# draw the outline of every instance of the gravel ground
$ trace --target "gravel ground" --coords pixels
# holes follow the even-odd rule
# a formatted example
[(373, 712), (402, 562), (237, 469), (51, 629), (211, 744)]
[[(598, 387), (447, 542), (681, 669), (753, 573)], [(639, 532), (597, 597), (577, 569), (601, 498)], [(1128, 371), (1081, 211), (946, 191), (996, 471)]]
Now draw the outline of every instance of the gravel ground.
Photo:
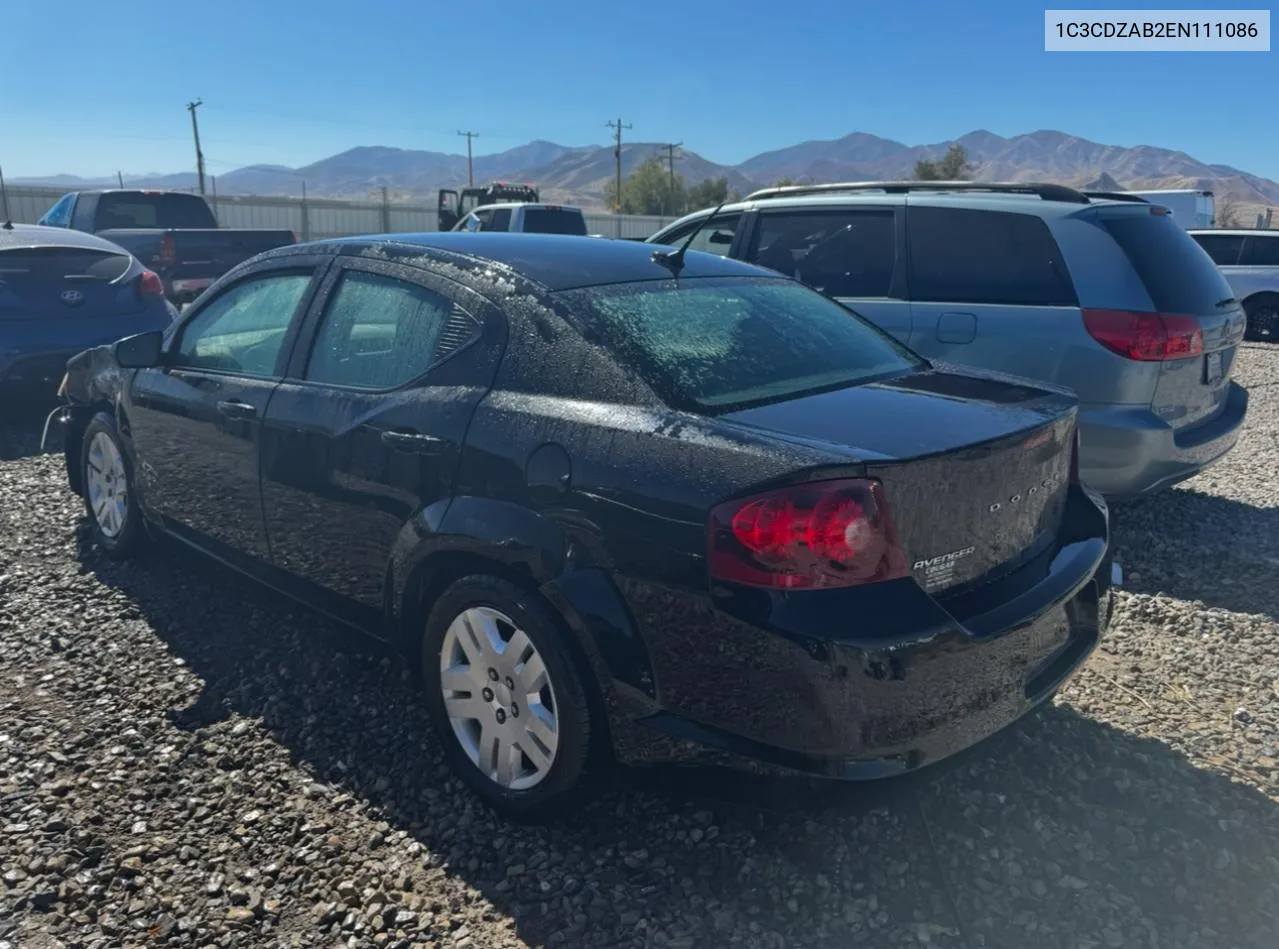
[(83, 543), (78, 502), (64, 488), (59, 456), (37, 456), (35, 410), (0, 427), (0, 644), (0, 949), (139, 946), (300, 947), (734, 946), (1161, 947), (1274, 947), (1279, 941), (1279, 642), (1279, 348), (1247, 347), (1237, 375), (1252, 391), (1250, 430), (1226, 462), (1165, 497), (1120, 508), (1116, 540), (1130, 576), (1109, 640), (1053, 706), (939, 773), (883, 788), (827, 788), (661, 771), (620, 781), (569, 824), (527, 829), (497, 822), (448, 777), (402, 669), (387, 654), (204, 562), (175, 552), (139, 565), (113, 565)]

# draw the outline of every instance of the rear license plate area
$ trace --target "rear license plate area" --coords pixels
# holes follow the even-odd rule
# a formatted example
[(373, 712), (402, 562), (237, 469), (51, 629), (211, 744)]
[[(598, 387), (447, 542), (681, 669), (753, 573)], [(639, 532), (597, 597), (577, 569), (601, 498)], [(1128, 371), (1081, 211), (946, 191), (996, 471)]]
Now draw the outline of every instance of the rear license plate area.
[(1213, 352), (1205, 355), (1203, 380), (1205, 385), (1214, 386), (1222, 381), (1224, 374), (1224, 361), (1222, 352)]

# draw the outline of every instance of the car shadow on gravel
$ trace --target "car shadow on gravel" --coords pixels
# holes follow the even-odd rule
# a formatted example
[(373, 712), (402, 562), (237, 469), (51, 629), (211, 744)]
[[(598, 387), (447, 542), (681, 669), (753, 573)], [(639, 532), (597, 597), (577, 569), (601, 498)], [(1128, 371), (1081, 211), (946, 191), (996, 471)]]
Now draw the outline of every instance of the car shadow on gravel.
[(1112, 509), (1116, 553), (1125, 567), (1125, 588), (1130, 592), (1154, 595), (1162, 594), (1236, 612), (1264, 614), (1279, 620), (1279, 507), (1262, 508), (1239, 501), (1188, 489), (1174, 489), (1150, 498), (1117, 504)]
[(0, 461), (16, 460), (40, 453), (40, 441), (46, 416), (57, 406), (59, 400), (52, 394), (33, 394), (22, 391), (0, 393)]
[[(385, 650), (186, 552), (170, 550), (136, 565), (111, 562), (80, 540), (81, 568), (127, 596), (160, 639), (205, 684), (199, 702), (171, 713), (173, 728), (190, 733), (226, 768), (247, 756), (244, 719), (284, 749), (312, 781), (299, 780), (309, 798), (332, 809), (334, 832), (382, 828), (348, 848), (347, 861), (384, 860), (387, 848), (421, 844), (418, 865), (463, 881), (484, 895), (529, 945), (830, 946), (922, 944), (962, 947), (1197, 946), (1272, 947), (1279, 927), (1279, 808), (1261, 793), (1195, 766), (1161, 742), (1134, 736), (1059, 706), (1035, 715), (952, 765), (894, 784), (849, 787), (666, 768), (613, 781), (569, 822), (523, 828), (497, 820), (449, 777), (404, 669)], [(312, 944), (335, 944), (339, 922), (320, 915)]]

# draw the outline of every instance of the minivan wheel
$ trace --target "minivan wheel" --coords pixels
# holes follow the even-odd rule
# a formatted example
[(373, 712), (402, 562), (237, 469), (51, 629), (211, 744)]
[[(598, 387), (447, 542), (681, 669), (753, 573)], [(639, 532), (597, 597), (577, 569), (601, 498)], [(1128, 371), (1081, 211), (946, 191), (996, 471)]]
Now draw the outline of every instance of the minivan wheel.
[(1244, 308), (1247, 319), (1245, 338), (1251, 341), (1262, 341), (1279, 342), (1279, 295), (1267, 294), (1246, 302)]
[(132, 467), (122, 447), (113, 414), (99, 411), (89, 422), (83, 436), (81, 456), (84, 501), (95, 541), (109, 556), (124, 559), (137, 553), (147, 537), (141, 513), (137, 507)]
[(423, 637), (422, 674), (430, 715), (454, 770), (489, 806), (508, 816), (524, 819), (547, 817), (562, 810), (580, 789), (588, 762), (592, 724), (590, 709), (578, 666), (565, 644), (561, 623), (539, 598), (500, 578), (475, 574), (459, 580), (447, 589), (430, 611)]

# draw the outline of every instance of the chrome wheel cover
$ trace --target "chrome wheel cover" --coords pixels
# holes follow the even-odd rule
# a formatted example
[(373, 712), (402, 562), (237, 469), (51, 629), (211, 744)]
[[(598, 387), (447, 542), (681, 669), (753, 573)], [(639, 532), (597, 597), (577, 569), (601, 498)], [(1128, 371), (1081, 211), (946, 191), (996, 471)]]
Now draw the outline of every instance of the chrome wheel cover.
[(104, 536), (113, 540), (122, 531), (128, 514), (129, 494), (127, 477), (122, 456), (114, 441), (104, 432), (98, 431), (91, 439), (86, 459), (85, 478), (86, 492), (95, 522)]

